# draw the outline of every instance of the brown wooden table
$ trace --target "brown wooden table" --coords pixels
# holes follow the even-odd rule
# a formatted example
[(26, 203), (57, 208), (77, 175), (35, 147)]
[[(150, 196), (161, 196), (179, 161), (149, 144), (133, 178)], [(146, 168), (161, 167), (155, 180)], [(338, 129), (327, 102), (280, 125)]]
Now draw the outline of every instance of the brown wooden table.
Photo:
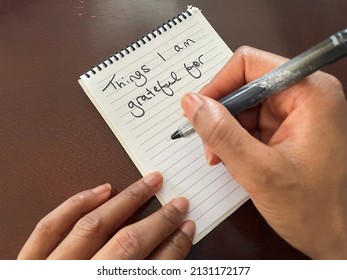
[[(205, 16), (232, 50), (246, 44), (290, 57), (295, 55), (340, 29), (346, 28), (347, 0), (316, 0), (294, 1), (262, 0), (205, 1), (109, 0), (62, 0), (56, 1), (34, 0), (0, 0), (0, 202), (0, 259), (14, 259), (39, 219), (74, 193), (109, 181), (118, 192), (141, 176), (119, 143), (77, 82), (78, 76), (89, 68), (185, 9), (187, 4), (192, 4), (201, 8)], [(191, 249), (188, 259), (301, 259), (306, 257), (288, 245), (272, 231), (249, 201), (200, 242)], [(326, 71), (338, 77), (346, 89), (347, 85), (347, 60), (325, 67)], [(133, 219), (138, 219), (147, 215), (161, 206), (154, 197)]]

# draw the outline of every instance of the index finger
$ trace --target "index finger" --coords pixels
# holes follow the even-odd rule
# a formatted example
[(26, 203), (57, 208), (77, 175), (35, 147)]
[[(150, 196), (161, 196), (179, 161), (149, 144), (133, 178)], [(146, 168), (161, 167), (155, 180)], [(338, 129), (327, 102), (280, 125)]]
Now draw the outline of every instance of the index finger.
[[(159, 244), (176, 230), (183, 221), (186, 216), (188, 209), (188, 201), (184, 198), (180, 197), (174, 199), (154, 213), (142, 220), (126, 227), (117, 232), (113, 238), (92, 258), (95, 259), (142, 259), (147, 257)], [(190, 245), (185, 248), (189, 249)]]
[(160, 188), (162, 184), (162, 175), (156, 171), (148, 174), (141, 179), (134, 183), (117, 195), (91, 212), (82, 217), (75, 225), (71, 231), (67, 236), (52, 253), (49, 257), (51, 259), (87, 259), (93, 256), (102, 246), (112, 233), (157, 192)]
[(239, 47), (230, 59), (211, 81), (201, 89), (199, 93), (210, 97), (216, 100), (220, 99), (246, 84), (260, 77), (271, 70), (284, 63), (286, 60), (285, 58), (268, 52), (263, 51), (247, 46)]
[(50, 213), (41, 219), (18, 255), (18, 259), (46, 259), (49, 255), (61, 241), (62, 238), (75, 222), (85, 213), (91, 211), (106, 201), (109, 197), (111, 193), (111, 187), (109, 184), (105, 184), (90, 190), (86, 190), (76, 194), (60, 205)]

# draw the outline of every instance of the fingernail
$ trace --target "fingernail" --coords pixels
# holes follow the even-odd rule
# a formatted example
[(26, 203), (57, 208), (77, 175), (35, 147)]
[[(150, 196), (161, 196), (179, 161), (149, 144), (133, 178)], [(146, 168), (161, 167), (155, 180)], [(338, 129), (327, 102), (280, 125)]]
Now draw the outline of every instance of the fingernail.
[(149, 173), (144, 176), (143, 180), (146, 185), (150, 187), (158, 187), (162, 185), (163, 178), (161, 174), (158, 172), (151, 172), (153, 173)]
[(101, 194), (107, 192), (111, 190), (111, 185), (108, 183), (101, 185), (96, 187), (91, 190), (94, 194)]
[(210, 165), (211, 167), (212, 154), (210, 152), (208, 147), (206, 146), (204, 146), (205, 154), (206, 159), (209, 166)]
[(209, 166), (213, 166), (212, 162), (211, 164), (212, 158), (213, 157), (209, 154), (206, 155), (207, 163)]
[(188, 200), (182, 197), (180, 197), (172, 200), (171, 203), (180, 213), (185, 214), (187, 213), (189, 206)]
[(194, 222), (192, 221), (186, 221), (180, 226), (180, 230), (188, 236), (192, 238), (194, 237), (196, 229), (196, 226)]
[(187, 94), (185, 94), (182, 98), (181, 105), (184, 111), (185, 116), (189, 119), (192, 119), (193, 117), (203, 104), (203, 100), (201, 96), (199, 94), (189, 93)]

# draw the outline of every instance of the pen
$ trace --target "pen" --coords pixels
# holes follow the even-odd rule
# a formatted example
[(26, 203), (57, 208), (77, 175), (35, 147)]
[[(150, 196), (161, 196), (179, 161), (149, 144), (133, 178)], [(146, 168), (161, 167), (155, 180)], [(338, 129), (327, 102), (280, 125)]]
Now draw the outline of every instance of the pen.
[[(272, 94), (287, 88), (326, 65), (334, 62), (347, 55), (347, 28), (334, 34), (327, 39), (319, 43), (313, 47), (295, 57), (278, 67), (261, 77), (253, 81), (221, 99), (219, 102), (226, 107), (231, 114), (235, 115), (247, 109), (263, 100)], [(181, 124), (177, 130), (171, 136), (172, 140), (186, 137), (194, 133), (194, 129), (188, 121)]]

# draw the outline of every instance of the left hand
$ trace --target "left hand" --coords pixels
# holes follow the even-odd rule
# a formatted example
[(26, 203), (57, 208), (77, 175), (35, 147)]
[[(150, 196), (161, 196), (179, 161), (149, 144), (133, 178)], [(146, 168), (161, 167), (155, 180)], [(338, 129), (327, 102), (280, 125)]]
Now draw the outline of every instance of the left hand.
[(155, 172), (147, 175), (127, 188), (110, 200), (111, 188), (109, 184), (102, 185), (90, 190), (83, 191), (73, 196), (59, 206), (40, 221), (19, 254), (18, 259), (146, 259), (182, 259), (187, 255), (191, 246), (195, 230), (195, 224), (191, 221), (183, 221), (188, 210), (188, 201), (183, 198), (176, 198), (148, 217), (136, 223), (126, 226), (114, 233), (124, 222), (159, 190), (162, 184), (162, 177), (159, 173)]

